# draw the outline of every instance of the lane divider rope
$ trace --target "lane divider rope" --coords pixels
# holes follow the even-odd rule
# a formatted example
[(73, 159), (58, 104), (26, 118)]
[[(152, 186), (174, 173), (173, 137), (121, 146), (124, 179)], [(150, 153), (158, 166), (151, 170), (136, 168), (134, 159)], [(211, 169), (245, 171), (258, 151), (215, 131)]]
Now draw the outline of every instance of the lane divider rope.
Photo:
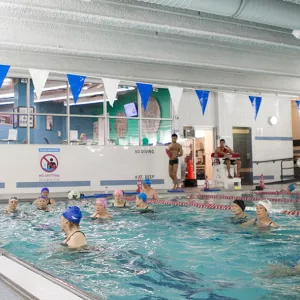
[[(232, 207), (232, 205), (212, 204), (206, 203), (186, 202), (177, 201), (165, 200), (160, 200), (150, 199), (146, 202), (152, 204), (168, 205), (179, 206), (190, 206), (200, 208), (210, 209), (225, 210), (230, 210)], [(275, 210), (277, 211), (272, 211), (275, 212), (282, 213), (284, 214), (296, 216), (300, 216), (300, 211), (286, 210)], [(129, 201), (135, 201), (135, 198), (131, 197), (125, 197), (124, 200)], [(251, 210), (253, 209), (249, 209), (247, 210)]]
[(255, 194), (264, 195), (300, 195), (300, 193), (298, 192), (281, 191), (280, 191), (254, 191)]

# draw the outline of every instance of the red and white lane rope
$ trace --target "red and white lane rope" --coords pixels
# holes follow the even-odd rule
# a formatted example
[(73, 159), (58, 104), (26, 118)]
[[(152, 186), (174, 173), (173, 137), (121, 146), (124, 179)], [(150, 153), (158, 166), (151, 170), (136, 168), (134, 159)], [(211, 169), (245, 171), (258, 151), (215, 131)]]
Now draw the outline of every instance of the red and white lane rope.
[[(230, 205), (212, 204), (206, 203), (186, 202), (177, 201), (165, 200), (157, 200), (151, 199), (153, 200), (148, 200), (147, 203), (154, 204), (166, 205), (181, 206), (188, 206), (200, 208), (209, 209), (225, 210), (229, 210), (233, 207)], [(284, 214), (296, 216), (300, 216), (300, 211), (284, 210), (273, 210), (272, 212), (282, 213)], [(124, 200), (129, 201), (135, 201), (135, 198), (131, 197), (129, 197), (124, 199)], [(246, 208), (246, 210), (255, 210), (255, 208)]]
[[(204, 199), (202, 200), (213, 199), (232, 200), (241, 200), (246, 201), (257, 202), (262, 200), (266, 200), (266, 198), (261, 198), (255, 197), (257, 198), (252, 197), (238, 196), (220, 195), (202, 194), (197, 194), (199, 195), (194, 195), (188, 196), (190, 200), (191, 199)], [(296, 203), (300, 202), (300, 199), (294, 199), (276, 198), (268, 198), (269, 201), (274, 202), (294, 203)]]
[(254, 191), (255, 194), (264, 195), (296, 195), (300, 196), (300, 193), (298, 192), (281, 191)]

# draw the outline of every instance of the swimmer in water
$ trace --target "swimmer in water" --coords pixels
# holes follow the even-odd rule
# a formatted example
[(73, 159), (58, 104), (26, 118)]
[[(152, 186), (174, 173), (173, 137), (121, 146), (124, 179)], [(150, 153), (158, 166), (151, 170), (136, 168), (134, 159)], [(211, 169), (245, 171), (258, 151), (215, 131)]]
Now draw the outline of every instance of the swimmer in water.
[(251, 220), (241, 225), (242, 227), (251, 226), (251, 225), (263, 228), (273, 227), (278, 228), (279, 226), (269, 218), (269, 214), (271, 210), (272, 206), (272, 203), (268, 200), (262, 200), (257, 203), (256, 208), (256, 212), (257, 218)]
[(47, 200), (46, 197), (42, 196), (40, 196), (39, 200), (38, 198), (38, 202), (37, 206), (38, 210), (49, 211), (47, 204)]
[(18, 212), (17, 208), (18, 204), (18, 199), (15, 197), (13, 197), (9, 199), (8, 206), (6, 210), (5, 211), (6, 214), (17, 214)]
[(124, 195), (122, 190), (116, 190), (114, 193), (114, 202), (112, 204), (113, 207), (117, 207), (119, 208), (126, 207), (127, 204), (125, 200), (123, 199)]
[(151, 181), (148, 179), (147, 179), (143, 181), (143, 191), (147, 196), (148, 199), (158, 199), (158, 195), (156, 191), (156, 190), (151, 187)]
[(96, 219), (108, 219), (112, 218), (112, 216), (108, 214), (107, 210), (106, 212), (107, 206), (107, 200), (104, 198), (100, 198), (96, 199), (96, 211), (92, 216), (91, 214), (91, 218)]
[(154, 211), (152, 207), (147, 204), (147, 195), (145, 193), (141, 193), (136, 196), (136, 207), (135, 207), (139, 212), (144, 213), (151, 212), (153, 213)]
[(84, 233), (79, 230), (79, 226), (81, 218), (82, 218), (82, 214), (79, 207), (75, 206), (73, 206), (68, 208), (62, 213), (61, 220), (61, 227), (62, 231), (66, 234), (66, 237), (62, 244), (62, 245), (66, 246), (70, 248), (79, 248), (83, 247), (87, 245), (87, 241), (85, 236)]
[(233, 203), (232, 209), (231, 209), (234, 215), (235, 219), (242, 220), (246, 221), (248, 217), (245, 213), (244, 211), (245, 209), (245, 204), (243, 200), (234, 200)]
[[(47, 205), (54, 205), (56, 203), (55, 200), (54, 200), (50, 198), (49, 197), (49, 189), (47, 187), (43, 187), (45, 188), (42, 188), (41, 192), (41, 196), (44, 196), (47, 200)], [(38, 199), (34, 201), (33, 204), (34, 205), (38, 206), (38, 203), (39, 199)]]

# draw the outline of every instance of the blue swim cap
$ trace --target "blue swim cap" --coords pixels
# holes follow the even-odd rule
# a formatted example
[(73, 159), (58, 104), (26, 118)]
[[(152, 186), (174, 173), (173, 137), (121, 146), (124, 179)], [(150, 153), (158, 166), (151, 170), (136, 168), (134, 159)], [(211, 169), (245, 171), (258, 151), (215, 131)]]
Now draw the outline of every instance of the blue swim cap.
[(288, 190), (291, 192), (293, 192), (296, 188), (295, 184), (291, 184), (288, 186)]
[(44, 196), (40, 196), (39, 199), (43, 199), (47, 200), (48, 199)]
[(143, 184), (149, 185), (150, 187), (151, 183), (150, 179), (145, 179), (143, 182)]
[(46, 187), (44, 187), (43, 189), (42, 187), (41, 194), (46, 191), (47, 192), (49, 193), (49, 189)]
[(82, 217), (82, 214), (79, 207), (75, 206), (74, 206), (67, 208), (62, 214), (64, 218), (73, 223), (79, 225), (80, 221)]
[(141, 193), (137, 195), (139, 199), (140, 199), (144, 202), (148, 201), (147, 200), (147, 195), (145, 193)]

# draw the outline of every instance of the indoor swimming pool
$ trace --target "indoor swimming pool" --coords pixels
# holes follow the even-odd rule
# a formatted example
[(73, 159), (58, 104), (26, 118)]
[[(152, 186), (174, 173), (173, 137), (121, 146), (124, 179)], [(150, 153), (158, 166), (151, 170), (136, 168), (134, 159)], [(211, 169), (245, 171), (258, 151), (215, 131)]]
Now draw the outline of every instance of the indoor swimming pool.
[[(89, 217), (95, 208), (93, 199), (75, 202), (82, 209), (84, 216), (81, 222), (81, 229), (86, 235), (89, 244), (88, 248), (80, 251), (67, 249), (60, 245), (64, 237), (60, 227), (60, 215), (66, 206), (74, 205), (74, 202), (58, 202), (51, 212), (38, 211), (27, 203), (20, 203), (20, 210), (24, 212), (17, 217), (0, 214), (0, 247), (43, 270), (101, 299), (119, 300), (136, 299), (146, 300), (159, 299), (164, 300), (199, 299), (238, 300), (271, 299), (299, 299), (300, 276), (282, 276), (272, 269), (271, 265), (283, 265), (294, 266), (300, 258), (299, 253), (300, 242), (299, 229), (299, 218), (282, 214), (274, 214), (270, 217), (282, 227), (278, 229), (262, 230), (255, 228), (242, 228), (233, 221), (231, 211), (197, 209), (196, 207), (164, 205), (154, 205), (155, 214), (139, 214), (133, 210), (126, 208), (119, 209), (109, 208), (113, 220), (91, 220)], [(288, 209), (294, 209), (294, 205), (281, 203), (273, 206)], [(256, 213), (251, 211), (246, 213), (254, 217)], [(0, 208), (5, 210), (3, 203)]]

